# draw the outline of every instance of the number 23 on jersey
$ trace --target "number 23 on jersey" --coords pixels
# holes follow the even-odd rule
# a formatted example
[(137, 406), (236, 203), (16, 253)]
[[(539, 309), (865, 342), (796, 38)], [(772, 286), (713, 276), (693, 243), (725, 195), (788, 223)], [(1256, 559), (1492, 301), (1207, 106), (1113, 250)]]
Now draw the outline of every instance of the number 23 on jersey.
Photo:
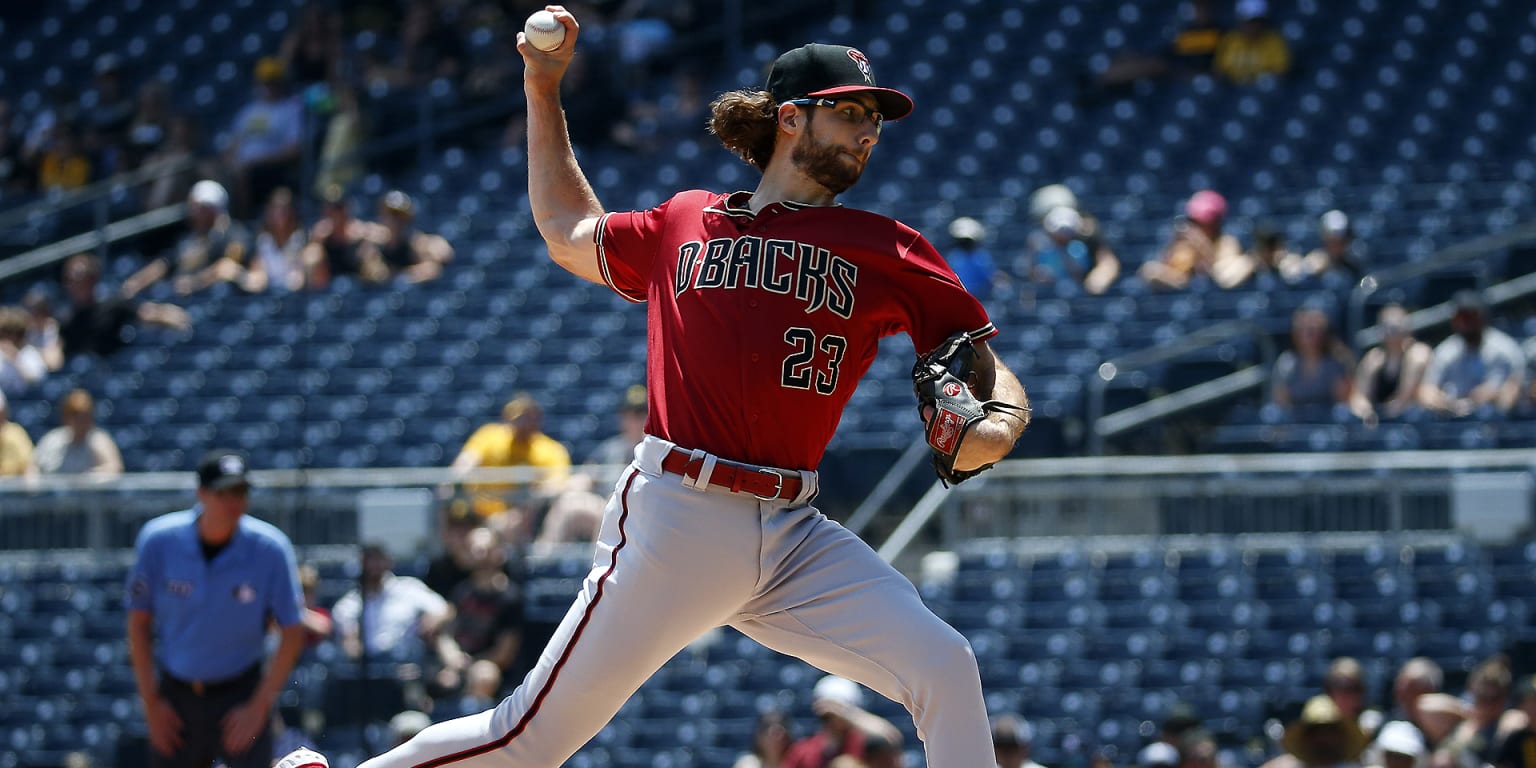
[(831, 395), (836, 389), (842, 360), (847, 350), (848, 342), (844, 337), (831, 334), (819, 337), (811, 328), (791, 327), (784, 333), (784, 339), (791, 347), (791, 353), (784, 359), (781, 370), (781, 385), (788, 388), (812, 391), (822, 395)]

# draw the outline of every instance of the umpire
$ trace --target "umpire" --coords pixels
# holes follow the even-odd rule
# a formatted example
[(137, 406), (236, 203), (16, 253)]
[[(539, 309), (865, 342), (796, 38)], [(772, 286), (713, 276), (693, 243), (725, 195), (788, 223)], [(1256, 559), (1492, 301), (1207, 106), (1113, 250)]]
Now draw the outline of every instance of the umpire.
[[(304, 646), (303, 606), (292, 543), (277, 527), (247, 516), (250, 488), (245, 457), (230, 451), (212, 451), (197, 465), (198, 503), (191, 509), (159, 516), (145, 524), (137, 538), (135, 563), (127, 581), (128, 641), (134, 674), (148, 726), (151, 768), (207, 768), (219, 757), (231, 768), (270, 768), (272, 757), (271, 710)], [(275, 655), (264, 668), (265, 638), (269, 618), (281, 628), (281, 641)]]

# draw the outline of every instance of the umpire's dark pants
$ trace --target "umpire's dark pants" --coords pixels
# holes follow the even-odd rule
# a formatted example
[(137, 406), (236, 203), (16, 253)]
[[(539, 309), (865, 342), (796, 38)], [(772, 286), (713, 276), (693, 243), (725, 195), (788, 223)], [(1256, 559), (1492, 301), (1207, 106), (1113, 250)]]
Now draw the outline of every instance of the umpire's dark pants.
[(233, 678), (216, 682), (185, 681), (163, 675), (159, 684), (160, 693), (181, 719), (182, 748), (174, 755), (163, 755), (150, 746), (150, 768), (209, 768), (216, 759), (221, 759), (231, 768), (270, 768), (272, 761), (272, 736), (268, 717), (255, 741), (242, 754), (229, 754), (223, 745), (224, 719), (229, 712), (249, 700), (259, 686), (262, 674), (260, 664)]

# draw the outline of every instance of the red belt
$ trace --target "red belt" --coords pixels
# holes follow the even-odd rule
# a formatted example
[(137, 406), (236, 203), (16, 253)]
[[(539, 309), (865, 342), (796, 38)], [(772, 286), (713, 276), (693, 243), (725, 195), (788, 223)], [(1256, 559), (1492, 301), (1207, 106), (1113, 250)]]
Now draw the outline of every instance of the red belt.
[[(709, 485), (732, 492), (746, 492), (764, 500), (793, 500), (799, 496), (802, 484), (800, 474), (717, 459), (709, 480)], [(696, 458), (692, 452), (675, 446), (662, 460), (662, 470), (682, 476), (697, 481), (704, 464), (703, 454)]]

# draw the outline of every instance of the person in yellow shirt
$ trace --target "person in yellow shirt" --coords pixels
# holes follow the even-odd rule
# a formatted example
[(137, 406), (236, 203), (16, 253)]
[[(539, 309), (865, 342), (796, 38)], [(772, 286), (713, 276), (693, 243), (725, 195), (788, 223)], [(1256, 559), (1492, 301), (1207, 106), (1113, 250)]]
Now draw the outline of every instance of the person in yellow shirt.
[(1290, 53), (1285, 38), (1267, 22), (1268, 5), (1266, 0), (1240, 0), (1237, 6), (1238, 28), (1224, 34), (1216, 52), (1215, 69), (1222, 76), (1237, 84), (1246, 84), (1263, 77), (1285, 75), (1291, 66)]
[(73, 126), (60, 125), (52, 146), (42, 157), (39, 165), (38, 178), (39, 188), (46, 192), (57, 190), (70, 190), (85, 186), (92, 178), (92, 163), (82, 149), (79, 134)]
[[(503, 515), (531, 495), (550, 495), (562, 489), (570, 474), (571, 458), (567, 447), (542, 432), (543, 409), (530, 395), (518, 394), (502, 408), (501, 421), (483, 425), (471, 435), (452, 464), (455, 481), (462, 479), (472, 470), (481, 467), (533, 467), (541, 470), (539, 483), (531, 486), (524, 483), (483, 483), (466, 485), (465, 490), (471, 498), (474, 510), (483, 517), (491, 518)], [(515, 521), (504, 521), (504, 527), (521, 528)]]
[(8, 405), (4, 393), (0, 390), (0, 477), (24, 475), (31, 463), (34, 446), (26, 431), (21, 425), (9, 420)]

